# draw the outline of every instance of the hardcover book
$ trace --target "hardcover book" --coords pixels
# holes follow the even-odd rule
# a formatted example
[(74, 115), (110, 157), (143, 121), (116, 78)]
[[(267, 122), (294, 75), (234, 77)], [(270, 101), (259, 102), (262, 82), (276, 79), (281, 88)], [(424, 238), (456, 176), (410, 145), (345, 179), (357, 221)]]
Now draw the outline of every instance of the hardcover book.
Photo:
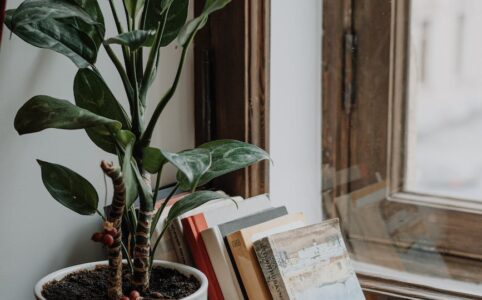
[(342, 300), (365, 300), (364, 296), (351, 263), (340, 231), (338, 219), (333, 219), (320, 223), (268, 236), (257, 241), (253, 244), (259, 262), (272, 296), (274, 300), (315, 300), (319, 299)]
[(182, 223), (184, 231), (185, 240), (191, 251), (196, 267), (204, 273), (208, 279), (209, 283), (208, 288), (208, 298), (211, 300), (223, 300), (224, 297), (213, 269), (208, 255), (201, 238), (200, 233), (201, 229), (207, 228), (207, 223), (202, 213), (196, 215), (187, 217), (182, 219)]
[[(284, 207), (269, 208), (250, 215), (239, 218), (235, 220), (211, 227), (201, 232), (203, 239), (206, 235), (205, 245), (210, 257), (215, 257), (211, 260), (215, 269), (222, 269), (223, 277), (217, 275), (218, 278), (230, 278), (225, 282), (236, 282), (242, 292), (242, 297), (238, 299), (247, 298), (246, 293), (242, 285), (241, 279), (234, 265), (234, 261), (229, 250), (226, 237), (229, 234), (240, 229), (268, 221), (270, 220), (287, 214), (286, 206)], [(220, 280), (218, 281), (222, 282), (225, 280)]]
[(269, 235), (305, 226), (305, 221), (302, 213), (290, 214), (260, 224), (245, 228), (230, 234), (227, 237), (231, 251), (244, 286), (249, 299), (264, 299), (268, 300), (272, 299), (271, 295), (260, 267), (253, 247), (253, 242), (259, 239)]
[[(229, 271), (225, 274), (219, 273), (219, 266), (214, 266), (219, 263), (218, 255), (209, 255), (200, 232), (211, 226), (215, 226), (241, 216), (245, 216), (270, 207), (270, 201), (266, 194), (240, 201), (236, 201), (237, 206), (233, 204), (216, 208), (182, 219), (183, 230), (186, 241), (191, 251), (196, 267), (205, 273), (212, 284), (213, 289), (218, 289), (220, 288), (225, 299), (242, 300), (243, 296), (238, 282), (233, 272)], [(222, 268), (230, 268), (223, 263)]]

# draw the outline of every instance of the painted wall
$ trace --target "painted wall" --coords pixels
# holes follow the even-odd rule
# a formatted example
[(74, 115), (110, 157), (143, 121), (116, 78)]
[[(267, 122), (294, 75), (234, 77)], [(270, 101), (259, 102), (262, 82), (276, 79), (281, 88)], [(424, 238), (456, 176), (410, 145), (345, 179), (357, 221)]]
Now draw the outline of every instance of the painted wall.
[[(63, 207), (51, 198), (41, 182), (40, 171), (35, 158), (58, 163), (72, 168), (93, 183), (103, 202), (105, 192), (102, 174), (98, 166), (101, 159), (115, 159), (93, 145), (83, 131), (73, 131), (47, 130), (38, 134), (18, 136), (13, 127), (14, 116), (19, 107), (31, 97), (38, 94), (45, 94), (60, 98), (73, 100), (72, 84), (77, 68), (68, 59), (56, 53), (31, 47), (16, 36), (9, 40), (9, 31), (5, 30), (0, 53), (0, 257), (0, 291), (2, 299), (32, 299), (32, 289), (35, 282), (44, 275), (65, 266), (102, 259), (102, 252), (99, 246), (90, 241), (90, 235), (99, 228), (100, 218), (80, 216)], [(193, 56), (189, 54), (178, 90), (173, 100), (168, 106), (155, 134), (154, 145), (162, 143), (165, 148), (174, 151), (192, 147), (194, 143), (193, 100)], [(159, 74), (150, 95), (150, 104), (155, 103), (171, 83), (180, 53), (179, 49), (171, 47), (163, 52), (161, 59), (163, 74)], [(122, 84), (108, 58), (103, 51), (98, 58), (98, 66), (116, 96), (123, 95)], [(7, 8), (17, 7), (21, 0), (10, 0)], [(173, 179), (173, 172), (164, 177), (165, 182)], [(108, 31), (112, 36), (115, 30), (109, 27)], [(107, 19), (111, 16), (105, 13)]]
[(270, 191), (272, 200), (276, 205), (285, 204), (290, 212), (303, 211), (308, 221), (313, 222), (321, 220), (321, 42), (322, 30), (321, 23), (322, 1), (315, 0), (292, 1), (288, 0), (271, 1), (271, 43), (270, 122), (270, 151), (274, 164), (271, 168), (270, 179)]

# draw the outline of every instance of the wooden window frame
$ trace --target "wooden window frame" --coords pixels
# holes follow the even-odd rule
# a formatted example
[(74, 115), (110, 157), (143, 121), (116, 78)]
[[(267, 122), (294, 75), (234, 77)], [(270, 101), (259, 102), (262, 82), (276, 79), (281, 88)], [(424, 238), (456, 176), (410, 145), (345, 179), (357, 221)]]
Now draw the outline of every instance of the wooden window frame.
[[(339, 217), (344, 227), (346, 239), (355, 259), (377, 265), (423, 273), (432, 276), (443, 276), (448, 271), (453, 279), (482, 282), (482, 204), (458, 199), (425, 195), (403, 191), (406, 153), (406, 123), (407, 105), (406, 97), (407, 83), (408, 27), (409, 1), (401, 0), (371, 0), (359, 1), (351, 0), (335, 1), (325, 0), (323, 6), (323, 72), (322, 76), (323, 122), (323, 199), (324, 211), (327, 217)], [(381, 276), (368, 275), (359, 269), (359, 278), (366, 289), (377, 290), (401, 296), (400, 289), (406, 290), (406, 282), (391, 280), (389, 285)], [(448, 290), (430, 292), (427, 287), (419, 286), (416, 290), (427, 297), (418, 299), (440, 299), (430, 294), (456, 296), (465, 299), (480, 299), (477, 295), (468, 295)], [(416, 263), (415, 256), (424, 255), (434, 255), (438, 253), (448, 269), (442, 270), (427, 264)], [(354, 212), (350, 208), (368, 197), (380, 197), (376, 201)], [(408, 255), (407, 249), (416, 254)], [(403, 257), (397, 253), (406, 253)]]
[[(257, 145), (265, 150), (269, 150), (269, 15), (270, 0), (237, 0), (231, 2), (222, 10), (212, 15), (208, 22), (195, 38), (194, 54), (195, 60), (195, 133), (196, 145), (215, 139), (237, 139)], [(268, 162), (262, 162), (245, 169), (225, 176), (214, 181), (212, 187), (224, 190), (229, 194), (247, 197), (269, 192)], [(199, 14), (202, 10), (205, 1), (195, 1), (195, 15)]]

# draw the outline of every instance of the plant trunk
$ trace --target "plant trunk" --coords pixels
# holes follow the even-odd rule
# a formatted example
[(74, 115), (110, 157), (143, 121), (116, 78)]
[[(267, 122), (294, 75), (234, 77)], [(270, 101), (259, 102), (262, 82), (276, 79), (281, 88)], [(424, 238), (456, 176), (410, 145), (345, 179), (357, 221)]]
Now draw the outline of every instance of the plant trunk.
[(134, 249), (134, 273), (132, 283), (135, 289), (140, 292), (144, 292), (148, 290), (149, 286), (149, 273), (150, 251), (150, 228), (152, 216), (152, 211), (144, 211), (141, 209), (139, 213), (138, 225), (136, 232), (136, 245)]
[(118, 232), (113, 236), (114, 240), (113, 244), (108, 249), (109, 271), (108, 294), (108, 300), (118, 300), (123, 296), (122, 287), (122, 261), (121, 244), (122, 238), (121, 225), (123, 212), (125, 205), (125, 192), (126, 190), (122, 174), (119, 167), (114, 167), (112, 163), (101, 161), (101, 167), (105, 174), (111, 178), (114, 186), (114, 193), (110, 212), (107, 220), (111, 226)]
[[(134, 274), (132, 280), (132, 284), (135, 289), (140, 292), (146, 292), (149, 288), (149, 283), (150, 275), (149, 277), (150, 251), (150, 231), (153, 213), (153, 201), (147, 201), (141, 197), (138, 222), (136, 230), (136, 244), (134, 250)], [(149, 175), (144, 173), (143, 176), (146, 183), (150, 188), (150, 180)]]

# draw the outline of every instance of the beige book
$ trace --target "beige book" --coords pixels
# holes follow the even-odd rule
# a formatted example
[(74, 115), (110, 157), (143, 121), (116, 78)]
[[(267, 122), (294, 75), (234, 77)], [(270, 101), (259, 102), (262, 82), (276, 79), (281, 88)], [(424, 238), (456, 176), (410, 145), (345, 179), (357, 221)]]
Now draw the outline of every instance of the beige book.
[(350, 260), (339, 226), (338, 218), (316, 224), (268, 236), (256, 241), (253, 246), (265, 278), (274, 300), (316, 300), (320, 299), (341, 300), (365, 300), (364, 296)]
[(249, 299), (263, 300), (264, 299), (272, 299), (272, 297), (257, 259), (253, 246), (253, 242), (270, 235), (298, 228), (305, 226), (305, 222), (303, 213), (296, 213), (287, 215), (256, 225), (242, 229), (227, 236), (228, 242), (239, 273)]

